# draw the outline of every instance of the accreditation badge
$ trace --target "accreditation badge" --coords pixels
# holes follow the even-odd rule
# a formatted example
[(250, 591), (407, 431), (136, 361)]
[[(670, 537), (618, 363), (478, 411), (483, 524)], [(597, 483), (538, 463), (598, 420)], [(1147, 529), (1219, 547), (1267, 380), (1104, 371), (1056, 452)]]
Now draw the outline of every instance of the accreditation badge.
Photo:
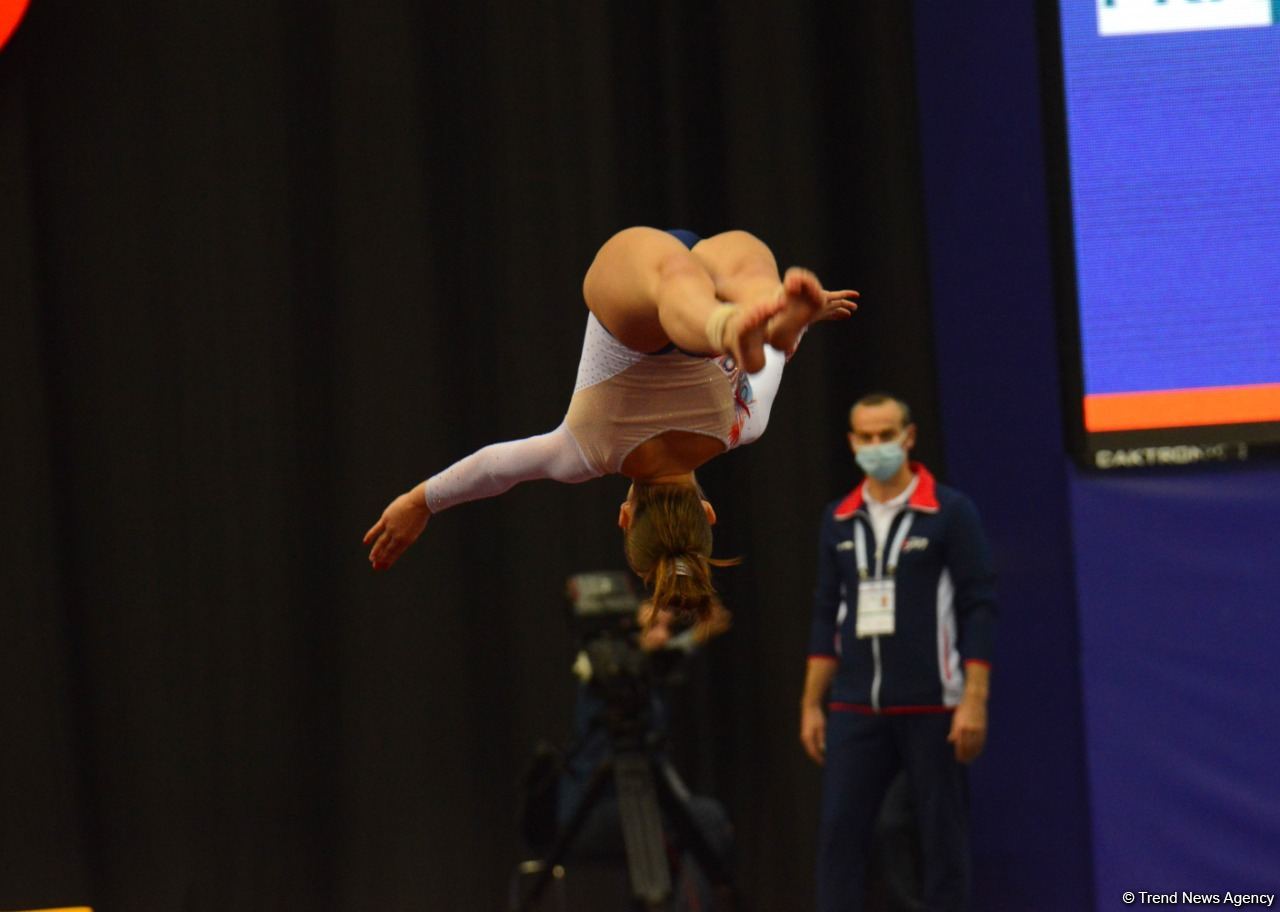
[(895, 588), (893, 579), (863, 580), (859, 583), (856, 620), (856, 637), (861, 638), (891, 635), (895, 632)]

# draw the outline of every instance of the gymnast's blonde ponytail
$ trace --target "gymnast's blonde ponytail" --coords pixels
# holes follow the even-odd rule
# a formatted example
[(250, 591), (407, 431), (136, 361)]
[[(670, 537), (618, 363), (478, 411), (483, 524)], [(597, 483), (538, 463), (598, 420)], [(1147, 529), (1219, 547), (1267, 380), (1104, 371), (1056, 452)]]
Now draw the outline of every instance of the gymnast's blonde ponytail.
[(704, 626), (721, 607), (711, 577), (711, 568), (737, 565), (741, 559), (718, 559), (711, 557), (712, 543), (711, 525), (702, 503), (701, 492), (693, 485), (650, 485), (636, 483), (632, 500), (632, 520), (624, 535), (624, 547), (628, 563), (651, 590), (654, 608), (671, 610), (678, 618), (692, 620)]

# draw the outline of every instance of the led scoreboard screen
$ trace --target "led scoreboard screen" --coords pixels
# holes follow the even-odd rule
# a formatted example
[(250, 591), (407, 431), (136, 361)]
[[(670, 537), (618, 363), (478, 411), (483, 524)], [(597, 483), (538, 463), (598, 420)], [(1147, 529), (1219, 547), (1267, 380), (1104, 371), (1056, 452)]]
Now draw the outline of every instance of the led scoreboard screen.
[(1275, 450), (1280, 441), (1280, 0), (1057, 0), (1067, 195), (1061, 213), (1068, 218), (1078, 361), (1078, 454), (1098, 468), (1235, 459)]

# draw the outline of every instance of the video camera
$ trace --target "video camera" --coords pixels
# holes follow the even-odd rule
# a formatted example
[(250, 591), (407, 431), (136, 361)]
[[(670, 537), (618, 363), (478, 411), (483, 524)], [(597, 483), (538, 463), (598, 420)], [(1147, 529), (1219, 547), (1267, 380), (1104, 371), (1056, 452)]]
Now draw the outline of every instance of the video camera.
[(633, 586), (631, 577), (627, 572), (613, 571), (594, 571), (575, 574), (569, 577), (566, 586), (572, 623), (579, 634), (585, 638), (601, 634), (609, 635), (628, 630), (634, 631), (638, 626), (637, 615), (641, 601)]
[(693, 644), (692, 635), (675, 637), (662, 649), (646, 653), (637, 643), (641, 628), (639, 610), (642, 603), (629, 573), (617, 571), (582, 572), (569, 577), (566, 588), (572, 624), (579, 637), (581, 649), (573, 669), (580, 679), (594, 684), (608, 695), (620, 697), (633, 692), (635, 696), (647, 691), (650, 683), (675, 684), (680, 682), (680, 670)]

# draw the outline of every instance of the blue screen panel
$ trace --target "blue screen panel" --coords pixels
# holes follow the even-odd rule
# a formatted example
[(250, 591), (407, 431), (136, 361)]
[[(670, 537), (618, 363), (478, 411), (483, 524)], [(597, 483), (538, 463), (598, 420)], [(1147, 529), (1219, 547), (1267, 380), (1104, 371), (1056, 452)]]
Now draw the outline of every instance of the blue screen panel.
[(1091, 432), (1195, 426), (1280, 422), (1280, 23), (1275, 0), (1064, 0), (1060, 4), (1067, 143), (1086, 426)]

